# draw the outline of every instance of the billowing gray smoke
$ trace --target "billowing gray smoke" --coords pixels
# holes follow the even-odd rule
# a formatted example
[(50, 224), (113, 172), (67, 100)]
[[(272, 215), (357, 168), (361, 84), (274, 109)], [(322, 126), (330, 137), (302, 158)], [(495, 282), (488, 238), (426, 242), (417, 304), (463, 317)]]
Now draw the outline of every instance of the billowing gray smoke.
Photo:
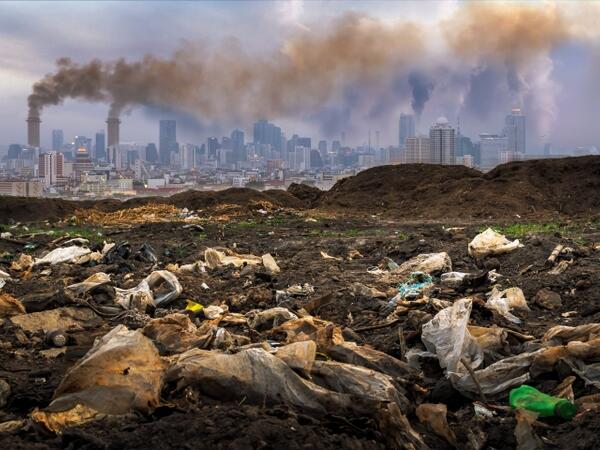
[[(201, 46), (188, 44), (167, 59), (149, 55), (136, 62), (123, 60), (104, 62), (96, 60), (80, 65), (66, 58), (59, 59), (55, 73), (47, 75), (34, 85), (29, 99), (30, 117), (37, 117), (45, 106), (59, 104), (68, 98), (111, 103), (110, 117), (118, 117), (123, 109), (140, 105), (164, 107), (209, 121), (245, 122), (261, 117), (279, 118), (306, 117), (321, 108), (329, 108), (353, 88), (380, 95), (364, 95), (373, 102), (386, 95), (381, 89), (403, 76), (412, 93), (411, 103), (416, 115), (421, 114), (434, 89), (433, 79), (423, 67), (435, 59), (425, 44), (432, 25), (422, 26), (405, 20), (392, 24), (357, 14), (348, 14), (318, 31), (302, 31), (284, 43), (278, 52), (267, 56), (246, 55), (238, 42), (231, 40), (213, 52)], [(445, 39), (449, 53), (446, 60), (440, 59), (440, 66), (457, 64), (466, 69), (484, 67), (487, 63), (502, 64), (509, 69), (508, 81), (520, 97), (537, 98), (538, 112), (547, 116), (553, 102), (538, 99), (552, 96), (551, 64), (547, 63), (549, 51), (567, 40), (588, 39), (595, 29), (593, 20), (574, 20), (569, 7), (524, 4), (471, 3), (458, 9), (451, 17), (438, 23), (437, 28)], [(436, 76), (436, 92), (441, 92), (442, 80)], [(370, 109), (375, 112), (385, 110), (388, 106)], [(593, 16), (586, 11), (585, 19)]]
[(413, 110), (418, 117), (420, 117), (423, 111), (425, 104), (429, 99), (434, 88), (434, 84), (425, 73), (414, 71), (409, 74), (408, 81), (412, 94), (412, 98), (411, 105)]

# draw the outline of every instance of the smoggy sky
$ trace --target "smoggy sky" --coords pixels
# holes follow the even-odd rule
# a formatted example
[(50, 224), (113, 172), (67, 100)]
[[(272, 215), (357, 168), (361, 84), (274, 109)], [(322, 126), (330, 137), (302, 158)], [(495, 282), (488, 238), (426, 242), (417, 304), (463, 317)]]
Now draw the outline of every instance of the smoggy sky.
[(280, 125), (288, 136), (295, 133), (336, 140), (344, 130), (351, 145), (366, 142), (368, 130), (380, 131), (382, 145), (397, 144), (397, 121), (401, 111), (419, 115), (418, 129), (424, 133), (438, 116), (446, 116), (454, 126), (459, 115), (462, 133), (474, 137), (483, 132), (500, 132), (507, 112), (513, 107), (521, 107), (527, 115), (529, 148), (549, 141), (559, 147), (600, 145), (600, 130), (595, 121), (600, 103), (600, 28), (600, 4), (589, 2), (390, 2), (310, 1), (264, 2), (52, 2), (0, 3), (0, 143), (25, 142), (29, 95), (34, 84), (38, 83), (29, 105), (42, 113), (42, 146), (49, 146), (52, 128), (63, 128), (66, 139), (76, 134), (90, 136), (103, 127), (111, 105), (122, 116), (121, 141), (157, 142), (159, 118), (178, 119), (178, 141), (200, 143), (209, 135), (228, 135), (235, 126), (251, 132), (251, 123), (263, 116)]

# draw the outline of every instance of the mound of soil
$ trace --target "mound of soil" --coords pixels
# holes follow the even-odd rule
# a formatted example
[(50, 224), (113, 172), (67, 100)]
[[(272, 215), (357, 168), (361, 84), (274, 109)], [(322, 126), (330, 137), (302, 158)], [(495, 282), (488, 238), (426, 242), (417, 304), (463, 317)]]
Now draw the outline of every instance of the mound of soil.
[(315, 187), (304, 184), (292, 183), (286, 191), (303, 201), (309, 208), (316, 206), (325, 192)]
[(541, 217), (597, 213), (600, 209), (600, 199), (596, 194), (600, 186), (600, 157), (587, 157), (517, 162), (502, 165), (486, 174), (460, 166), (447, 166), (416, 164), (377, 167), (340, 181), (329, 191), (324, 194), (319, 204), (321, 208), (337, 210), (349, 210), (372, 213), (385, 213), (391, 216), (418, 219), (506, 217), (512, 215)]
[(276, 207), (283, 207), (299, 209), (305, 208), (305, 204), (302, 200), (283, 190), (268, 190), (263, 192), (246, 188), (231, 188), (220, 191), (198, 191), (192, 190), (176, 194), (170, 197), (143, 197), (133, 198), (122, 202), (118, 200), (78, 201), (50, 198), (0, 197), (0, 212), (1, 222), (11, 220), (26, 222), (64, 218), (72, 214), (78, 209), (94, 208), (106, 212), (137, 207), (153, 203), (173, 205), (180, 208), (186, 208), (193, 210), (209, 208), (227, 204), (228, 205), (248, 206), (264, 202), (270, 203)]

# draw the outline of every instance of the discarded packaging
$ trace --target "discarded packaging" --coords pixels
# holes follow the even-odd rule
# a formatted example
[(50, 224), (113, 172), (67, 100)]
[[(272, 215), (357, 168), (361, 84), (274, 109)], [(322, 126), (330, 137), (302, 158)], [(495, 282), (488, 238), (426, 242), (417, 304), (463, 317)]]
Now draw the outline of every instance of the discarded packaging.
[(489, 255), (497, 255), (511, 252), (523, 246), (518, 239), (514, 241), (510, 241), (503, 235), (502, 235), (488, 227), (485, 231), (477, 235), (468, 245), (468, 251), (469, 255), (477, 259), (485, 257)]
[(95, 342), (88, 353), (69, 370), (58, 387), (49, 406), (43, 410), (35, 410), (32, 414), (33, 420), (43, 423), (50, 431), (59, 432), (66, 427), (83, 423), (108, 415), (119, 415), (134, 411), (148, 413), (159, 404), (159, 400), (164, 368), (157, 350), (150, 340), (139, 331), (131, 331), (121, 324)]
[(563, 398), (553, 397), (543, 393), (532, 387), (527, 385), (523, 385), (518, 388), (510, 390), (509, 399), (511, 407), (524, 409), (535, 412), (541, 417), (559, 417), (569, 421), (575, 416), (577, 409), (575, 405), (569, 401)]
[(54, 265), (60, 263), (78, 263), (83, 260), (81, 259), (92, 252), (89, 248), (73, 245), (73, 246), (58, 248), (50, 252), (41, 258), (35, 259), (34, 266), (45, 264)]
[(525, 299), (523, 292), (520, 288), (515, 287), (500, 291), (495, 286), (485, 304), (487, 308), (498, 313), (508, 320), (517, 324), (521, 323), (521, 319), (512, 314), (510, 311), (514, 309), (528, 311), (530, 310)]
[(269, 273), (274, 274), (280, 273), (280, 269), (274, 258), (271, 256), (272, 255), (268, 253), (262, 256), (262, 263)]
[(402, 276), (406, 276), (414, 272), (423, 272), (430, 275), (436, 275), (444, 272), (448, 272), (452, 271), (452, 262), (449, 255), (445, 252), (421, 254), (401, 264), (397, 269), (393, 269), (392, 273)]
[(177, 278), (173, 273), (165, 270), (159, 270), (153, 272), (147, 277), (136, 287), (129, 289), (124, 289), (116, 288), (116, 303), (127, 309), (133, 309), (144, 313), (148, 307), (162, 306), (179, 297), (182, 291), (182, 287)]
[(294, 314), (287, 309), (282, 307), (275, 307), (263, 311), (257, 310), (252, 310), (247, 313), (246, 316), (248, 320), (248, 326), (258, 331), (263, 331), (277, 327), (287, 321), (298, 319), (298, 316)]

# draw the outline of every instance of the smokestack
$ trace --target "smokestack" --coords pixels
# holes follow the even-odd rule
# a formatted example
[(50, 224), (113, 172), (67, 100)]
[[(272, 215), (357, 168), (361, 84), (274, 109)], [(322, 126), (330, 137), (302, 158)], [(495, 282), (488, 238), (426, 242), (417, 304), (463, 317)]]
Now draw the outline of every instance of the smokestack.
[(39, 116), (34, 116), (30, 115), (27, 119), (28, 128), (27, 132), (28, 136), (28, 145), (34, 147), (40, 147), (40, 128), (41, 120)]
[(120, 132), (119, 125), (120, 127), (120, 120), (116, 117), (108, 117), (107, 122), (106, 120), (107, 126), (107, 146), (114, 146), (119, 144), (120, 138), (119, 134)]

